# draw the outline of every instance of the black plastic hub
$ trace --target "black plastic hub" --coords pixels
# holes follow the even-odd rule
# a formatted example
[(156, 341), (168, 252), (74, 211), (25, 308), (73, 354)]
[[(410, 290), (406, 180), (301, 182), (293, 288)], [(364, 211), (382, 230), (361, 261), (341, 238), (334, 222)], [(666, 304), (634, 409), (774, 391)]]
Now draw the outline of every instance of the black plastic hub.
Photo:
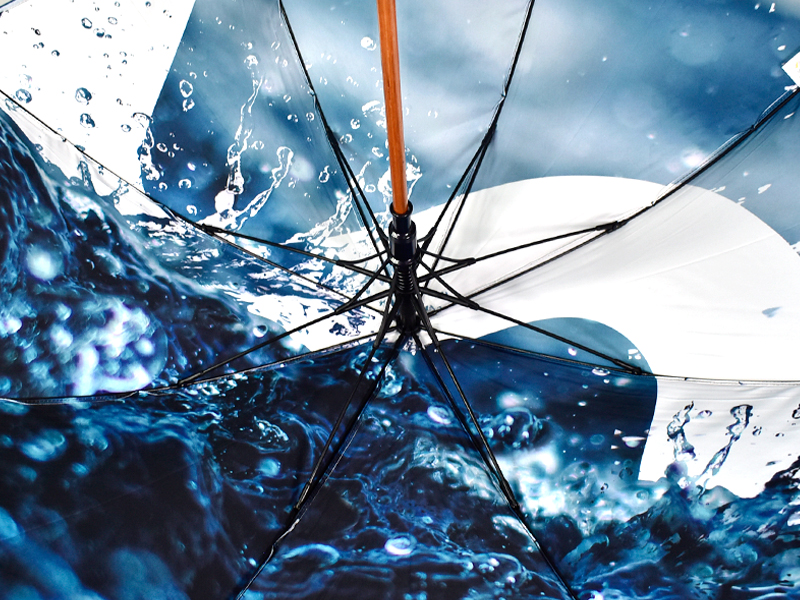
[(416, 226), (411, 218), (413, 207), (409, 202), (408, 210), (405, 214), (399, 215), (391, 208), (393, 220), (389, 227), (389, 239), (391, 260), (395, 270), (394, 276), (395, 294), (397, 306), (396, 320), (400, 331), (404, 334), (415, 334), (421, 329), (421, 320), (417, 312), (417, 302), (414, 297), (415, 293), (415, 285), (414, 280), (418, 251), (416, 232)]

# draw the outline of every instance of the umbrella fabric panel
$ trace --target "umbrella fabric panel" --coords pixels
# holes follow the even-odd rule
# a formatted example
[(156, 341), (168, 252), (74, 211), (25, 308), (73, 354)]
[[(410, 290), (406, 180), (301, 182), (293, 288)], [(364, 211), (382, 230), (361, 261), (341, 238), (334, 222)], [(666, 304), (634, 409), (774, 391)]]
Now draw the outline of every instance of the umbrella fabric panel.
[(352, 203), (346, 177), (336, 159), (328, 139), (278, 2), (225, 3), (197, 1), (154, 112), (146, 141), (145, 191), (190, 219), (280, 242), (291, 239), (322, 252), (360, 258), (376, 250), (366, 239), (336, 246), (326, 245), (327, 237), (360, 230), (362, 225)]
[(797, 8), (790, 3), (680, 2), (671, 0), (653, 5), (628, 0), (599, 4), (579, 0), (565, 1), (537, 1), (517, 71), (498, 128), (475, 186), (479, 189), (528, 178), (561, 175), (608, 175), (667, 184), (688, 174), (730, 138), (749, 127), (792, 82), (781, 69), (781, 63), (792, 57), (800, 40)]
[[(0, 480), (0, 585), (5, 597), (128, 597), (221, 598), (234, 593), (240, 580), (248, 578), (263, 555), (287, 524), (288, 515), (362, 366), (366, 352), (357, 348), (283, 366), (236, 375), (162, 394), (146, 394), (121, 402), (97, 397), (93, 403), (66, 398), (57, 406), (26, 406), (2, 400)], [(373, 377), (378, 366), (367, 369)]]
[[(800, 323), (799, 293), (800, 260), (788, 243), (756, 216), (721, 195), (688, 185), (624, 225), (571, 252), (505, 277), (492, 273), (489, 281), (463, 279), (476, 291), (467, 292), (464, 285), (452, 284), (479, 305), (479, 311), (456, 305), (439, 311), (432, 321), (442, 331), (475, 338), (507, 328), (511, 323), (496, 314), (506, 315), (524, 323), (553, 318), (581, 318), (606, 325), (631, 340), (656, 374), (742, 380), (799, 380), (796, 362), (792, 358)], [(623, 179), (614, 179), (622, 194), (631, 183)], [(625, 364), (627, 355), (614, 356)]]
[[(450, 196), (489, 127), (522, 30), (529, 2), (522, 0), (491, 4), (473, 1), (397, 2), (397, 14), (407, 162), (407, 175), (416, 212), (439, 205)], [(363, 174), (368, 199), (388, 223), (388, 153), (385, 146), (385, 117), (378, 45), (377, 15), (374, 5), (367, 2), (286, 2), (286, 9), (318, 94), (345, 153), (354, 160), (354, 170)]]
[(442, 346), (524, 511), (528, 524), (577, 594), (649, 598), (759, 597), (772, 593), (790, 593), (797, 584), (798, 517), (792, 506), (797, 500), (796, 480), (798, 467), (796, 443), (771, 440), (777, 431), (790, 438), (797, 397), (796, 386), (740, 386), (638, 376), (532, 357), (471, 342), (449, 340)]
[(342, 452), (321, 486), (277, 545), (275, 553), (244, 596), (248, 598), (430, 597), (457, 598), (468, 597), (501, 598), (513, 595), (525, 597), (570, 598), (540, 553), (536, 543), (502, 496), (449, 401), (445, 398), (419, 349), (404, 352), (386, 368), (385, 380), (376, 396), (371, 399)]
[[(56, 166), (42, 162), (37, 153), (2, 114), (3, 182), (8, 201), (3, 210), (2, 333), (1, 393), (8, 398), (94, 394), (101, 391), (124, 392), (154, 385), (166, 385), (230, 358), (301, 323), (330, 312), (347, 299), (341, 294), (318, 289), (313, 282), (247, 255), (186, 225), (100, 168), (63, 142), (55, 142), (36, 122), (27, 120), (27, 128), (40, 131), (42, 140), (81, 165), (85, 179), (66, 179)], [(323, 335), (322, 346), (345, 342), (359, 318), (356, 311), (308, 332), (301, 328), (294, 337), (278, 341), (239, 360), (233, 367), (244, 368), (304, 352), (310, 336)]]

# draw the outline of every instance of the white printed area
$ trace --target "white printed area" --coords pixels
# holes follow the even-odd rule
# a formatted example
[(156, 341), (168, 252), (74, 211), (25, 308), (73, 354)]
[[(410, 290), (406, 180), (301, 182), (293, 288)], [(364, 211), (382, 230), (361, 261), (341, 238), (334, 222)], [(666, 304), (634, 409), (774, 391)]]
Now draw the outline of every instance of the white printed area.
[[(797, 341), (800, 337), (800, 257), (783, 238), (749, 211), (716, 193), (689, 186), (637, 217), (624, 227), (506, 283), (473, 297), (480, 305), (525, 322), (551, 318), (568, 317), (589, 319), (611, 327), (633, 342), (656, 374), (715, 379), (800, 381)], [(471, 194), (455, 226), (458, 232), (491, 231), (490, 247), (508, 248), (546, 237), (566, 224), (591, 222), (653, 200), (656, 185), (618, 178), (560, 177), (557, 185), (545, 178), (516, 183), (503, 195), (492, 189)], [(479, 338), (514, 324), (480, 312), (454, 305), (435, 316), (432, 323), (440, 330)], [(522, 264), (508, 255), (507, 267), (494, 260), (494, 268), (465, 269), (445, 278), (460, 293), (468, 295), (548, 257), (546, 253)], [(460, 233), (444, 248), (444, 254), (457, 257), (479, 256), (486, 252), (486, 237)], [(584, 199), (577, 208), (575, 198)], [(591, 202), (600, 195), (603, 202)]]
[(687, 381), (659, 377), (657, 405), (642, 459), (639, 478), (654, 481), (664, 476), (665, 469), (674, 462), (683, 467), (680, 482), (683, 487), (699, 486), (709, 489), (721, 485), (741, 497), (753, 497), (762, 491), (765, 485), (778, 471), (788, 468), (797, 457), (800, 446), (800, 385), (767, 385)]
[(800, 85), (800, 52), (794, 56), (782, 66), (783, 69), (789, 77), (793, 80), (796, 85)]
[[(134, 185), (140, 185), (140, 165), (137, 153), (194, 5), (194, 0), (122, 0), (100, 3), (89, 0), (30, 0), (8, 8), (0, 20), (0, 54), (3, 58), (3, 68), (0, 72), (0, 90), (98, 161)], [(18, 117), (20, 109), (10, 113), (31, 140), (43, 146), (42, 156), (55, 163), (68, 175), (77, 175), (77, 165), (59, 162), (60, 155), (46, 144), (47, 137)]]

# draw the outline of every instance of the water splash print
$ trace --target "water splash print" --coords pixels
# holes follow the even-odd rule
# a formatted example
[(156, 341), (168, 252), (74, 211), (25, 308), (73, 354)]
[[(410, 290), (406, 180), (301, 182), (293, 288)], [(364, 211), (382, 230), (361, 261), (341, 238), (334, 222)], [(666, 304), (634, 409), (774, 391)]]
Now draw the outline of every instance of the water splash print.
[(257, 215), (265, 205), (271, 195), (281, 184), (289, 172), (294, 154), (290, 148), (282, 146), (276, 151), (279, 165), (271, 170), (271, 184), (269, 188), (256, 195), (244, 208), (238, 210), (234, 207), (240, 195), (228, 189), (217, 194), (215, 201), (216, 212), (200, 221), (200, 223), (234, 231), (238, 231), (248, 219)]
[(250, 72), (252, 85), (252, 92), (240, 109), (240, 123), (235, 135), (235, 142), (228, 147), (227, 158), (227, 164), (229, 171), (226, 190), (237, 195), (243, 193), (245, 180), (241, 166), (242, 154), (248, 149), (248, 141), (252, 133), (254, 124), (252, 114), (252, 108), (257, 98), (264, 81), (264, 76), (260, 74), (258, 66), (259, 62), (255, 55), (249, 55), (245, 60), (245, 64)]

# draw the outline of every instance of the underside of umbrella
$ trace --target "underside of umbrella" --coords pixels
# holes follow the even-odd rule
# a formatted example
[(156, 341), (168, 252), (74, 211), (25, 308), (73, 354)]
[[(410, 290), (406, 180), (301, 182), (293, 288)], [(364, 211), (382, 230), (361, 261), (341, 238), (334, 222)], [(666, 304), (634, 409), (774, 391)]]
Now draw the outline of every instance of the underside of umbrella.
[(372, 3), (189, 0), (104, 2), (0, 1), (0, 227), (0, 597), (22, 598), (767, 598), (796, 596), (800, 572), (798, 469), (800, 278), (796, 111), (800, 12), (794, 4), (588, 2), (581, 0), (397, 3), (400, 69), (405, 140), (392, 147), (393, 110), (379, 58), (377, 14)]

